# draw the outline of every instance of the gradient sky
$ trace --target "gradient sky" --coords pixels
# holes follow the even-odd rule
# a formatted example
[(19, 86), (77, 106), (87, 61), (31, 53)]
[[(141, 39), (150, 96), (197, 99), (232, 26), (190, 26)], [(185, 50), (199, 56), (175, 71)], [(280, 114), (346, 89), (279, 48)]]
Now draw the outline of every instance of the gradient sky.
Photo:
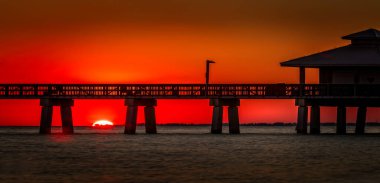
[[(204, 83), (204, 59), (213, 59), (218, 63), (211, 66), (211, 83), (297, 83), (297, 69), (280, 67), (279, 62), (344, 45), (349, 43), (340, 39), (341, 36), (369, 28), (380, 28), (380, 0), (322, 0), (316, 1), (294, 0), (268, 0), (262, 1), (244, 0), (63, 0), (0, 0), (0, 83)], [(296, 110), (293, 100), (243, 100), (240, 108), (241, 122), (294, 122), (296, 118)], [(206, 100), (159, 100), (157, 111), (157, 122), (209, 123), (211, 119), (211, 108)], [(122, 100), (76, 100), (73, 110), (75, 125), (89, 125), (97, 119), (109, 119), (118, 124), (124, 124), (125, 108)], [(1, 100), (0, 105), (0, 125), (39, 125), (40, 109), (37, 100)], [(335, 111), (330, 108), (323, 108), (322, 113), (322, 121), (335, 121)], [(315, 70), (308, 70), (307, 83), (317, 83), (317, 74)], [(379, 121), (378, 109), (370, 109), (369, 121)], [(348, 115), (349, 122), (354, 121), (355, 110), (349, 108)], [(55, 109), (54, 124), (60, 125), (59, 111)], [(143, 120), (141, 113), (138, 122)]]

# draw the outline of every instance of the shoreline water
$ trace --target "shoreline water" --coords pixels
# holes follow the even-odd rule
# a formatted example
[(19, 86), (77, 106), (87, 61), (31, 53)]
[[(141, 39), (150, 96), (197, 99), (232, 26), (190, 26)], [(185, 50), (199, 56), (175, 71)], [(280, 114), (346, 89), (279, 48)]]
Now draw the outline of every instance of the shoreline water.
[[(295, 126), (293, 125), (274, 126), (262, 125), (253, 126), (251, 125), (243, 125), (239, 128), (242, 135), (247, 134), (283, 134), (296, 135)], [(210, 134), (211, 125), (186, 125), (188, 126), (180, 125), (157, 125), (157, 133), (160, 134)], [(125, 126), (115, 126), (111, 128), (95, 128), (91, 126), (74, 126), (74, 134), (124, 134)], [(39, 134), (39, 126), (11, 126), (13, 127), (0, 126), (0, 134), (4, 135), (9, 134)], [(321, 125), (321, 134), (336, 134), (336, 125)], [(367, 135), (373, 135), (380, 134), (380, 126), (372, 126), (368, 125), (365, 130)], [(62, 134), (62, 126), (53, 126), (51, 130), (52, 134)], [(347, 135), (355, 135), (355, 125), (347, 125)], [(145, 128), (144, 124), (136, 127), (136, 134), (146, 134)], [(229, 134), (229, 125), (223, 125), (223, 134)]]
[[(118, 126), (113, 129), (107, 130), (96, 130), (90, 127), (74, 127), (77, 133), (73, 135), (62, 135), (60, 127), (53, 127), (53, 131), (59, 132), (52, 135), (38, 135), (38, 127), (28, 127), (0, 128), (0, 182), (60, 182), (233, 182), (240, 183), (254, 182), (345, 182), (349, 180), (353, 182), (373, 182), (380, 179), (380, 160), (377, 156), (380, 149), (380, 135), (295, 135), (294, 126), (241, 126), (242, 135), (228, 135), (228, 126), (223, 126), (224, 134), (220, 135), (209, 134), (210, 126), (157, 126), (159, 134), (155, 135), (145, 134), (145, 129), (142, 125), (137, 127), (137, 135), (123, 135), (123, 126)], [(327, 133), (334, 133), (335, 127), (322, 125), (321, 130)], [(380, 127), (368, 127), (369, 132), (380, 133)], [(348, 126), (347, 130), (352, 134), (354, 127)]]
[[(296, 126), (296, 123), (287, 123), (279, 122), (276, 122), (272, 123), (245, 123), (239, 125), (241, 126)], [(161, 123), (157, 123), (157, 126), (209, 126), (212, 124), (207, 124), (201, 123), (203, 124), (183, 123), (167, 123), (163, 124)], [(0, 123), (0, 128), (5, 127), (39, 127), (39, 125), (1, 125)], [(326, 122), (319, 124), (322, 126), (336, 126), (336, 122)], [(378, 122), (366, 122), (366, 126), (380, 126), (380, 123)], [(354, 126), (357, 124), (355, 123), (351, 123), (347, 122), (346, 126)], [(92, 127), (91, 125), (85, 126), (86, 125), (81, 125), (79, 126), (74, 126), (77, 127)], [(145, 126), (145, 124), (143, 123), (138, 123), (137, 126)], [(116, 127), (124, 127), (124, 125), (113, 125)], [(228, 126), (228, 123), (223, 123), (223, 126)], [(55, 125), (51, 127), (62, 127), (59, 125)]]

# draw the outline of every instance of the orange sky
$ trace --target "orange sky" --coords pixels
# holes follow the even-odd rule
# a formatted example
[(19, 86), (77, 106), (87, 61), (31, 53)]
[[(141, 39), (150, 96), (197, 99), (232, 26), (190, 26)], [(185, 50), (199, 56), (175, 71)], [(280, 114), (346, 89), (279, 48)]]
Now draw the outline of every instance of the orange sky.
[[(344, 35), (372, 27), (378, 28), (380, 1), (374, 0), (349, 1), (337, 0), (304, 1), (272, 0), (261, 1), (241, 0), (87, 0), (0, 0), (0, 83), (204, 83), (204, 59), (212, 59), (218, 62), (211, 67), (211, 83), (297, 83), (297, 70), (292, 68), (280, 68), (279, 62), (347, 44), (339, 38)], [(242, 102), (240, 113), (242, 122), (293, 122), (296, 118), (296, 109), (292, 100), (252, 100)], [(184, 100), (160, 100), (157, 109), (158, 122), (210, 123), (211, 118), (211, 109), (208, 105), (208, 101)], [(76, 100), (73, 110), (75, 125), (89, 125), (95, 120), (102, 118), (112, 120), (119, 124), (124, 123), (125, 109), (121, 100)], [(38, 125), (40, 112), (38, 101), (29, 100), (4, 101), (0, 102), (0, 125)], [(328, 109), (324, 109), (322, 121), (335, 121), (334, 112)], [(317, 83), (317, 73), (311, 70), (308, 74), (308, 82)], [(59, 125), (59, 111), (55, 111), (54, 123)], [(378, 121), (380, 117), (370, 113), (369, 120)], [(349, 121), (353, 121), (354, 111), (349, 112)]]

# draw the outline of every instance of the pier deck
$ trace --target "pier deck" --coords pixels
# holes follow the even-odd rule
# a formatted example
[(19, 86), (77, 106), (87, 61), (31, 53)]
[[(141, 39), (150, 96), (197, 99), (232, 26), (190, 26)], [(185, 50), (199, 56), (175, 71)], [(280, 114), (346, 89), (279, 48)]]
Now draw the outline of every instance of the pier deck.
[(203, 84), (0, 84), (0, 99), (32, 99), (51, 98), (90, 99), (114, 99), (137, 98), (175, 99), (198, 99), (221, 98), (258, 99), (303, 99), (312, 98), (316, 99), (321, 98), (380, 98), (380, 84), (287, 84), (211, 84), (207, 85)]
[(157, 106), (157, 99), (206, 99), (210, 100), (210, 106), (213, 106), (213, 114), (211, 128), (211, 133), (222, 133), (223, 107), (228, 107), (229, 133), (240, 133), (239, 126), (239, 119), (238, 106), (240, 106), (240, 99), (295, 99), (295, 102), (298, 107), (298, 116), (296, 129), (297, 133), (306, 134), (308, 131), (308, 106), (311, 114), (310, 121), (310, 133), (315, 134), (320, 133), (320, 106), (333, 106), (337, 107), (337, 134), (346, 134), (346, 107), (358, 107), (357, 128), (355, 132), (359, 134), (364, 133), (367, 107), (380, 107), (380, 84), (279, 84), (0, 84), (0, 99), (39, 99), (41, 108), (40, 134), (51, 134), (51, 127), (53, 111), (53, 106), (59, 106), (61, 110), (62, 126), (63, 133), (68, 134), (74, 133), (72, 113), (71, 107), (74, 105), (74, 99), (123, 99), (127, 107), (125, 129), (125, 134), (134, 134), (136, 131), (137, 111), (139, 106), (144, 106), (146, 133), (157, 133), (156, 124), (155, 106)]

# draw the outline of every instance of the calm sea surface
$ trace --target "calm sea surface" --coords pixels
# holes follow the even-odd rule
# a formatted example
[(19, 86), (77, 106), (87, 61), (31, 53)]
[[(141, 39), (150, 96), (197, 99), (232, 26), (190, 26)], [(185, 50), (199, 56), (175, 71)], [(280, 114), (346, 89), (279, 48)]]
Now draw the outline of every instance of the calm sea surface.
[[(241, 135), (210, 135), (208, 126), (158, 126), (158, 135), (145, 135), (143, 127), (138, 127), (138, 135), (124, 135), (122, 126), (107, 130), (95, 130), (89, 127), (75, 127), (75, 135), (63, 135), (58, 133), (61, 128), (53, 128), (58, 134), (48, 135), (37, 135), (38, 127), (0, 127), (0, 182), (306, 182), (380, 182), (380, 127), (367, 127), (368, 132), (375, 133), (362, 136), (325, 134), (321, 135), (295, 135), (293, 126), (273, 127), (241, 126)], [(322, 132), (330, 133), (334, 132), (334, 127), (322, 127)], [(349, 127), (348, 131), (352, 132), (353, 128)]]

